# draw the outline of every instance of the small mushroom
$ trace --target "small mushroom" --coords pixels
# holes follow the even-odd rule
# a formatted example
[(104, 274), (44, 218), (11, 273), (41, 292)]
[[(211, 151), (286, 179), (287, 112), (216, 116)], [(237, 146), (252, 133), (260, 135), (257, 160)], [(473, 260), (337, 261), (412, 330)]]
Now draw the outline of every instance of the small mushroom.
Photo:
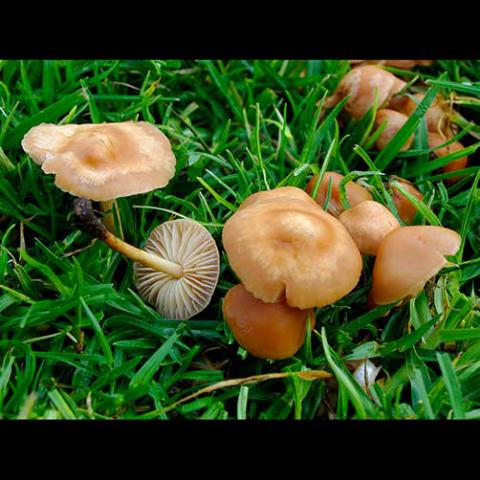
[[(340, 199), (340, 183), (344, 178), (344, 176), (335, 172), (326, 172), (323, 177), (320, 183), (315, 201), (323, 208), (327, 196), (329, 183), (331, 180), (331, 192), (329, 202), (327, 206), (327, 212), (336, 217), (341, 213), (344, 209)], [(349, 181), (345, 186), (345, 191), (346, 197), (351, 207), (356, 205), (365, 200), (372, 200), (372, 197), (368, 190), (360, 185), (353, 181)], [(306, 190), (308, 194), (312, 193), (315, 187), (318, 177), (315, 176), (307, 183)]]
[(363, 359), (354, 371), (353, 376), (358, 383), (365, 392), (368, 392), (370, 387), (374, 384), (379, 373), (382, 367), (376, 367), (374, 363), (368, 359)]
[(354, 65), (363, 64), (372, 64), (383, 65), (401, 69), (410, 70), (417, 66), (430, 66), (433, 64), (433, 60), (350, 60), (349, 62)]
[(379, 246), (384, 237), (393, 230), (400, 227), (400, 224), (392, 213), (380, 203), (373, 201), (363, 201), (354, 207), (343, 212), (339, 215), (339, 220), (347, 229), (357, 246), (361, 254), (368, 255), (376, 255)]
[(248, 292), (242, 284), (238, 284), (230, 289), (224, 298), (223, 309), (224, 318), (238, 343), (251, 354), (256, 357), (270, 359), (285, 359), (295, 354), (301, 347), (304, 342), (308, 317), (310, 320), (312, 329), (316, 320), (312, 309), (302, 310), (287, 305), (284, 301), (277, 303), (265, 303), (258, 299)]
[(226, 222), (223, 231), (223, 243), (231, 266), (247, 290), (257, 298), (268, 303), (277, 303), (284, 297), (288, 305), (302, 309), (325, 306), (333, 303), (349, 293), (356, 285), (359, 279), (362, 267), (361, 255), (349, 234), (340, 222), (320, 208), (309, 195), (297, 188), (299, 196), (303, 195), (305, 199), (286, 197), (272, 189), (269, 195), (278, 195), (277, 199), (270, 198), (266, 201), (258, 201), (238, 210)]
[[(416, 207), (407, 198), (399, 189), (392, 185), (392, 198), (402, 221), (408, 224), (412, 224), (417, 211)], [(394, 180), (401, 184), (404, 189), (420, 200), (422, 200), (423, 196), (411, 182), (399, 177), (391, 177), (390, 183)]]
[(344, 108), (348, 115), (355, 119), (361, 119), (374, 104), (377, 91), (377, 106), (380, 107), (404, 87), (406, 83), (389, 72), (373, 65), (361, 65), (349, 71), (341, 80), (334, 94), (328, 98), (326, 103), (327, 109), (340, 101), (348, 95), (351, 95)]
[[(55, 174), (55, 183), (60, 189), (73, 195), (101, 202), (102, 209), (106, 212), (111, 211), (116, 198), (147, 192), (165, 186), (174, 175), (176, 162), (168, 138), (151, 123), (129, 121), (116, 123), (54, 125), (56, 124), (41, 124), (32, 128), (22, 140), (22, 149), (48, 174)], [(109, 230), (113, 230), (113, 216), (106, 215), (105, 221)]]
[[(408, 116), (391, 109), (382, 109), (377, 112), (375, 120), (375, 124), (377, 128), (384, 122), (386, 121), (387, 125), (378, 137), (375, 143), (378, 150), (383, 150), (403, 126), (408, 119)], [(414, 139), (414, 133), (406, 141), (400, 150), (401, 151), (405, 151), (409, 149)]]
[[(440, 145), (448, 141), (448, 138), (444, 138), (437, 133), (429, 132), (428, 139), (429, 148), (435, 148), (433, 155), (438, 158), (441, 158), (451, 153), (465, 148), (459, 141), (455, 141), (446, 146), (440, 148), (436, 148)], [(450, 162), (446, 165), (442, 167), (442, 172), (447, 173), (454, 172), (466, 168), (468, 161), (468, 156), (464, 156)], [(453, 183), (457, 181), (461, 178), (459, 175), (455, 177), (451, 177), (445, 180), (448, 183)]]
[(94, 213), (90, 201), (83, 198), (77, 198), (74, 203), (74, 211), (78, 227), (103, 241), (111, 248), (121, 253), (135, 262), (134, 266), (137, 288), (141, 296), (148, 302), (155, 305), (156, 309), (167, 319), (186, 320), (202, 311), (209, 303), (216, 287), (219, 275), (219, 253), (214, 240), (206, 229), (198, 223), (190, 220), (179, 220), (167, 221), (153, 230), (143, 250), (128, 244), (111, 233)]
[(384, 305), (397, 302), (406, 298), (414, 297), (423, 289), (426, 282), (434, 276), (447, 264), (446, 255), (454, 255), (460, 247), (461, 241), (460, 235), (451, 229), (435, 226), (409, 226), (395, 229), (385, 237), (379, 247), (374, 265), (371, 295), (373, 302), (377, 305)]

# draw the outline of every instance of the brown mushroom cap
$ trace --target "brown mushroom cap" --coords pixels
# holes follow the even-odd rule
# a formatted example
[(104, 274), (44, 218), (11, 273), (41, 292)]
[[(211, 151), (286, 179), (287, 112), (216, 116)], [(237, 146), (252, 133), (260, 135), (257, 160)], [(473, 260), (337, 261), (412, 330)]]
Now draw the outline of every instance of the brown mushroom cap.
[(385, 70), (373, 65), (363, 65), (352, 69), (345, 75), (338, 86), (336, 91), (326, 104), (330, 106), (332, 102), (336, 103), (348, 95), (352, 95), (343, 108), (353, 118), (359, 119), (363, 117), (374, 104), (375, 95), (375, 91), (378, 90), (378, 101), (377, 105), (380, 106), (388, 100), (396, 93), (404, 87), (406, 83)]
[(368, 255), (376, 255), (379, 246), (384, 237), (393, 230), (401, 226), (395, 217), (389, 210), (379, 203), (374, 201), (364, 201), (354, 207), (343, 212), (339, 217), (339, 221), (345, 226), (359, 249), (360, 253)]
[(166, 136), (153, 125), (146, 122), (130, 122), (70, 125), (41, 124), (31, 129), (23, 138), (22, 147), (41, 168), (46, 173), (55, 173), (55, 184), (62, 190), (76, 196), (98, 201), (104, 201), (145, 192), (165, 186), (174, 175), (176, 161), (171, 149), (170, 143)]
[[(323, 208), (328, 192), (328, 185), (331, 178), (331, 194), (327, 208), (327, 212), (336, 217), (341, 213), (344, 209), (340, 199), (340, 182), (343, 180), (344, 176), (335, 172), (326, 172), (319, 186), (319, 187), (315, 201)], [(365, 200), (372, 200), (372, 196), (367, 189), (352, 181), (345, 184), (345, 193), (351, 207), (356, 205)], [(315, 176), (307, 183), (306, 190), (308, 194), (312, 193), (316, 184), (317, 176)]]
[[(396, 188), (393, 185), (392, 190), (392, 198), (397, 209), (398, 213), (403, 222), (410, 224), (414, 222), (413, 221), (417, 211), (416, 207)], [(420, 200), (423, 200), (423, 195), (416, 188), (412, 183), (406, 180), (399, 177), (395, 177), (395, 180), (400, 183), (401, 183), (403, 188)]]
[(154, 305), (165, 318), (183, 320), (188, 319), (202, 311), (209, 303), (216, 287), (219, 276), (219, 255), (216, 243), (206, 228), (196, 222), (182, 219), (165, 222), (153, 230), (148, 239), (145, 246), (146, 251), (183, 266), (183, 274), (180, 279), (136, 262), (134, 264), (134, 269), (136, 280), (136, 286), (141, 296), (148, 302)]
[(297, 199), (309, 202), (313, 202), (312, 198), (302, 190), (296, 187), (287, 186), (281, 187), (270, 190), (256, 192), (247, 197), (242, 203), (239, 208), (239, 210), (243, 209), (255, 203), (276, 200), (280, 198)]
[[(449, 154), (462, 149), (465, 147), (458, 141), (455, 141), (444, 147), (439, 148), (433, 151), (433, 153), (436, 157), (441, 158)], [(446, 173), (452, 172), (466, 168), (468, 161), (468, 155), (457, 159), (450, 162), (442, 168), (442, 171)], [(436, 133), (430, 132), (428, 134), (428, 140), (429, 148), (434, 148), (444, 143), (448, 140)], [(446, 181), (453, 182), (457, 181), (461, 177), (453, 177), (446, 180)]]
[(224, 298), (223, 309), (224, 317), (237, 342), (251, 354), (259, 358), (276, 359), (283, 359), (294, 355), (301, 347), (304, 342), (308, 317), (310, 317), (311, 327), (313, 328), (315, 321), (312, 309), (302, 310), (288, 306), (286, 303), (265, 303), (258, 299), (248, 292), (242, 284), (238, 284), (229, 290)]
[(459, 234), (452, 230), (446, 228), (434, 226), (410, 226), (397, 229), (388, 234), (381, 243), (376, 256), (373, 272), (372, 292), (372, 298), (375, 304), (380, 305), (393, 303), (408, 297), (412, 297), (418, 294), (423, 288), (426, 282), (436, 274), (447, 262), (444, 255), (454, 255), (460, 246), (461, 238)]
[[(376, 113), (375, 123), (377, 128), (385, 121), (387, 121), (387, 125), (377, 139), (375, 143), (378, 150), (382, 150), (389, 144), (392, 139), (408, 120), (408, 116), (394, 110), (388, 109), (381, 109)], [(414, 139), (414, 134), (412, 134), (403, 145), (400, 151), (405, 151), (409, 149)]]
[(286, 197), (279, 195), (278, 199), (254, 203), (237, 211), (226, 223), (223, 230), (223, 243), (231, 266), (248, 291), (256, 297), (268, 303), (277, 303), (285, 296), (287, 303), (291, 306), (303, 309), (328, 305), (348, 294), (358, 282), (362, 267), (362, 259), (357, 247), (344, 227), (333, 217), (319, 208), (315, 202)]

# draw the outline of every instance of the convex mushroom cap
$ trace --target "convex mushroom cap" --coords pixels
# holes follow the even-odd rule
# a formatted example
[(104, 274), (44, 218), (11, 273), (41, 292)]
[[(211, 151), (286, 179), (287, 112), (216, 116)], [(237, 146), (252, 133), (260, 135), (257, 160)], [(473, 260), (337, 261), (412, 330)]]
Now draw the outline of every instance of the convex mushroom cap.
[(391, 184), (394, 180), (401, 184), (401, 185), (406, 191), (420, 200), (423, 200), (423, 195), (411, 182), (399, 177), (392, 177), (389, 183), (392, 189), (392, 198), (397, 209), (399, 216), (403, 222), (409, 224), (413, 223), (417, 210), (414, 204), (397, 188)]
[(168, 221), (155, 228), (151, 233), (144, 247), (145, 251), (182, 266), (183, 273), (180, 277), (175, 277), (146, 265), (136, 262), (134, 264), (137, 290), (146, 301), (154, 305), (159, 312), (166, 318), (183, 320), (188, 319), (202, 311), (209, 304), (217, 284), (219, 276), (219, 254), (215, 241), (206, 228), (196, 222), (183, 219)]
[(171, 149), (170, 143), (166, 136), (152, 124), (145, 122), (128, 122), (77, 125), (73, 124), (65, 125), (41, 124), (32, 128), (23, 138), (22, 147), (31, 158), (42, 167), (43, 172), (56, 174), (55, 184), (62, 190), (79, 197), (83, 197), (96, 201), (108, 201), (117, 198), (142, 193), (165, 186), (174, 175), (176, 160)]
[[(377, 129), (383, 122), (387, 122), (384, 129), (378, 137), (375, 143), (378, 150), (383, 150), (408, 120), (408, 116), (394, 110), (388, 109), (379, 109), (376, 115), (375, 122)], [(405, 151), (409, 149), (414, 139), (414, 134), (412, 134), (403, 145), (400, 151)]]
[[(315, 200), (323, 208), (325, 202), (327, 197), (329, 183), (331, 182), (331, 191), (329, 201), (326, 209), (328, 213), (336, 217), (344, 210), (340, 197), (340, 183), (345, 177), (337, 172), (325, 172), (319, 186)], [(372, 196), (367, 189), (353, 181), (350, 181), (345, 184), (345, 191), (346, 197), (351, 207), (356, 205), (365, 200), (372, 200)], [(315, 176), (307, 183), (306, 190), (308, 194), (312, 194), (317, 182), (317, 176)]]
[(224, 317), (237, 342), (252, 355), (260, 358), (273, 359), (283, 359), (294, 355), (300, 348), (304, 342), (308, 318), (310, 318), (311, 329), (316, 321), (312, 309), (302, 310), (289, 306), (285, 302), (277, 303), (265, 303), (258, 299), (248, 292), (242, 284), (238, 284), (229, 290), (224, 298), (223, 309)]
[[(302, 309), (325, 306), (335, 302), (350, 292), (356, 285), (359, 279), (362, 267), (362, 260), (358, 249), (347, 231), (340, 222), (320, 208), (308, 194), (299, 189), (297, 194), (305, 199), (285, 197), (281, 188), (270, 191), (268, 199), (254, 202), (244, 208), (239, 208), (226, 223), (223, 230), (223, 243), (231, 266), (247, 290), (257, 298), (268, 303), (277, 303), (284, 297), (288, 305)], [(272, 196), (279, 196), (275, 200)]]
[(329, 98), (326, 105), (329, 107), (337, 103), (348, 95), (352, 95), (343, 108), (353, 119), (361, 119), (367, 112), (374, 105), (376, 92), (378, 93), (378, 97), (377, 106), (381, 106), (404, 87), (406, 83), (389, 72), (373, 65), (363, 65), (352, 69), (341, 80), (333, 96)]
[[(445, 143), (449, 140), (436, 133), (430, 132), (428, 134), (428, 140), (429, 148), (435, 148), (433, 155), (438, 158), (440, 158), (457, 151), (464, 149), (464, 146), (459, 141), (455, 141), (443, 147), (437, 148), (440, 145)], [(468, 161), (468, 155), (454, 160), (442, 167), (442, 171), (446, 173), (453, 172), (466, 168)], [(446, 181), (450, 183), (457, 181), (460, 177), (452, 177), (446, 180)]]
[(379, 246), (384, 237), (393, 230), (401, 226), (395, 217), (388, 209), (378, 202), (372, 201), (363, 201), (354, 207), (343, 212), (339, 215), (339, 220), (346, 228), (352, 237), (361, 253), (368, 255), (376, 255)]
[(394, 230), (385, 237), (378, 250), (374, 265), (371, 295), (373, 302), (377, 305), (383, 305), (397, 302), (403, 299), (416, 296), (424, 287), (425, 283), (440, 271), (447, 263), (445, 256), (455, 255), (460, 246), (461, 238), (458, 233), (450, 229), (434, 226), (408, 226)]

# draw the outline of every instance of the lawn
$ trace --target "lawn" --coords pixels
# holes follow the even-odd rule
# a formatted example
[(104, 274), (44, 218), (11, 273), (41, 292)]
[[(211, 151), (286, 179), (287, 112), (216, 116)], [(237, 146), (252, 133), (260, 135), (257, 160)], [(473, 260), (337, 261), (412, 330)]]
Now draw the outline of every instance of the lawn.
[[(423, 108), (417, 109), (409, 126), (379, 153), (373, 146), (375, 108), (359, 121), (349, 121), (340, 105), (325, 111), (324, 102), (350, 68), (347, 60), (126, 61), (14, 61), (0, 62), (0, 419), (480, 419), (480, 207), (478, 153), (480, 134), (480, 61), (437, 61), (431, 66), (410, 70), (387, 69), (413, 86), (426, 85), (431, 101), (437, 92), (453, 100), (460, 138), (470, 159), (461, 179), (453, 184), (429, 157)], [(416, 225), (441, 225), (457, 231), (463, 239), (459, 253), (415, 298), (394, 309), (366, 308), (374, 258), (364, 256), (361, 280), (353, 291), (332, 305), (316, 309), (316, 328), (306, 335), (304, 346), (291, 358), (275, 361), (255, 358), (240, 347), (223, 320), (222, 301), (227, 291), (238, 282), (222, 247), (222, 227), (244, 199), (254, 192), (290, 185), (304, 189), (312, 175), (331, 170), (362, 179), (385, 205), (390, 201), (389, 176), (396, 175), (411, 180), (424, 195), (415, 220)], [(72, 221), (73, 197), (55, 186), (53, 175), (48, 175), (23, 152), (20, 142), (29, 129), (41, 123), (80, 123), (119, 122), (139, 119), (155, 124), (170, 140), (177, 161), (175, 178), (165, 188), (118, 200), (124, 237), (133, 245), (141, 247), (154, 227), (170, 219), (189, 218), (203, 224), (214, 237), (220, 252), (220, 278), (210, 305), (193, 319), (181, 322), (164, 318), (141, 298), (135, 288), (132, 262), (76, 228)], [(352, 376), (354, 361), (367, 358), (380, 368), (376, 383), (365, 393)], [(415, 140), (408, 151), (399, 153), (399, 146), (415, 130)]]

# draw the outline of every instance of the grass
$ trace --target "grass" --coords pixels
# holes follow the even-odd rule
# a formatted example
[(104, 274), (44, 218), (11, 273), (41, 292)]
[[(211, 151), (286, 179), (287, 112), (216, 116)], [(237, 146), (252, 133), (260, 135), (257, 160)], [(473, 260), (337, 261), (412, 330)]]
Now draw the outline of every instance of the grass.
[[(430, 91), (400, 133), (382, 153), (372, 150), (373, 110), (361, 122), (347, 122), (341, 111), (343, 104), (323, 116), (322, 103), (348, 69), (348, 62), (339, 60), (309, 61), (0, 61), (0, 417), (6, 419), (304, 419), (325, 418), (413, 419), (480, 418), (480, 324), (478, 286), (480, 274), (480, 223), (478, 145), (480, 78), (480, 61), (443, 61), (413, 73), (394, 71), (406, 80), (427, 81)], [(187, 217), (205, 224), (220, 246), (222, 225), (249, 194), (281, 185), (304, 187), (311, 175), (335, 170), (371, 184), (376, 201), (393, 205), (386, 181), (394, 174), (413, 180), (425, 195), (416, 218), (416, 224), (441, 224), (462, 234), (462, 248), (453, 265), (443, 270), (418, 297), (385, 316), (386, 307), (365, 311), (373, 261), (367, 257), (358, 288), (335, 304), (316, 311), (316, 329), (299, 352), (287, 361), (257, 360), (238, 347), (221, 316), (222, 297), (236, 281), (222, 249), (220, 281), (210, 306), (190, 322), (178, 322), (163, 318), (139, 297), (132, 282), (132, 263), (74, 228), (71, 223), (72, 197), (60, 190), (20, 148), (20, 141), (29, 128), (41, 122), (72, 123), (141, 120), (154, 122), (171, 140), (177, 160), (177, 175), (166, 189), (119, 200), (125, 239), (140, 246), (154, 227), (167, 219)], [(423, 114), (435, 92), (459, 94), (464, 144), (471, 158), (463, 179), (453, 185), (443, 182), (449, 176), (438, 171), (443, 161), (428, 162)], [(348, 362), (369, 357), (382, 368), (376, 384), (366, 394), (353, 378)], [(409, 152), (397, 152), (410, 133), (416, 132), (416, 139)], [(316, 377), (312, 370), (326, 370), (331, 378)]]

